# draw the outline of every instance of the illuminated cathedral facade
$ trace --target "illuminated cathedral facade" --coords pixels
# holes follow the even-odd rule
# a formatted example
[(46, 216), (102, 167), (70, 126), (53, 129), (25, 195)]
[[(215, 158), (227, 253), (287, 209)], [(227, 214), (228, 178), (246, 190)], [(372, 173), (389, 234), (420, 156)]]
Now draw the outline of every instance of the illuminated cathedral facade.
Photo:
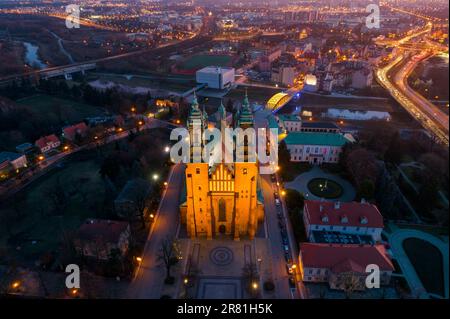
[[(259, 178), (258, 163), (255, 161), (249, 162), (247, 156), (245, 161), (241, 162), (226, 163), (222, 161), (211, 163), (186, 163), (185, 178), (185, 198), (180, 206), (181, 220), (186, 226), (189, 238), (201, 238), (212, 239), (218, 237), (227, 237), (237, 240), (242, 238), (253, 239), (256, 233), (259, 223), (263, 221), (264, 215), (263, 201), (259, 185)], [(223, 133), (226, 127), (238, 127), (245, 129), (253, 126), (253, 115), (246, 95), (241, 108), (231, 121), (227, 121), (227, 113), (222, 103), (218, 109), (216, 126)], [(205, 111), (200, 109), (197, 99), (194, 97), (187, 123), (192, 141), (193, 123), (201, 123), (202, 129), (208, 129), (208, 117)], [(191, 151), (198, 147), (197, 152), (205, 146), (201, 143), (190, 143)]]

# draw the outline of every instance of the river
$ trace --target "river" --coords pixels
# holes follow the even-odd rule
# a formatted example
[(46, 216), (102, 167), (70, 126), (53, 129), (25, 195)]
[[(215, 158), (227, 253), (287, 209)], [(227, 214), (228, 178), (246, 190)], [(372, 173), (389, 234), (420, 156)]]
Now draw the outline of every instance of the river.
[(38, 53), (39, 49), (39, 47), (28, 42), (23, 42), (24, 45), (26, 50), (25, 55), (25, 62), (34, 68), (43, 69), (47, 68), (48, 67), (44, 62), (40, 60)]

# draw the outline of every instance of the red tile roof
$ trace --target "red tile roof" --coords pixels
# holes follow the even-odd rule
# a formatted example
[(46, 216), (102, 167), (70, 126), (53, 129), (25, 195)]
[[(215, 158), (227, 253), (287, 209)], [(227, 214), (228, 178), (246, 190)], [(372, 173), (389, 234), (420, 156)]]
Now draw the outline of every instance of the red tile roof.
[(378, 265), (381, 271), (393, 271), (394, 267), (383, 245), (349, 245), (331, 244), (309, 243), (300, 243), (300, 248), (302, 263), (304, 268), (322, 268), (329, 269), (335, 273), (339, 273), (351, 271), (360, 272), (365, 272), (367, 265), (372, 264)]
[(83, 122), (64, 128), (63, 131), (65, 137), (70, 139), (74, 139), (76, 134), (78, 133), (80, 134), (84, 134), (87, 130), (88, 129), (87, 125)]
[(53, 134), (52, 135), (46, 136), (39, 139), (35, 142), (35, 145), (41, 149), (47, 146), (47, 144), (52, 143), (56, 143), (60, 142), (57, 136)]
[(307, 200), (305, 203), (305, 209), (304, 211), (308, 213), (310, 224), (317, 225), (349, 226), (382, 228), (384, 227), (383, 218), (377, 207), (373, 204), (367, 203), (352, 202), (346, 203), (339, 203), (339, 208), (335, 208), (335, 202), (311, 200)]
[(78, 230), (77, 238), (84, 240), (91, 241), (99, 239), (105, 242), (112, 243), (117, 243), (119, 240), (121, 234), (127, 229), (129, 225), (127, 222), (119, 221), (115, 221), (96, 219), (88, 219)]

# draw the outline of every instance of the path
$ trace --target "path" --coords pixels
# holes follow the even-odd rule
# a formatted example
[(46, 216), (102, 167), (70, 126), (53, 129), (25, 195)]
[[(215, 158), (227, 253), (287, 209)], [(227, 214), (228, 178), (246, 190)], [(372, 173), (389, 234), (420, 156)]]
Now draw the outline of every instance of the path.
[(295, 189), (301, 193), (305, 194), (306, 199), (311, 200), (320, 200), (321, 198), (314, 195), (310, 192), (307, 185), (312, 179), (319, 178), (323, 178), (331, 180), (337, 183), (341, 186), (343, 190), (343, 194), (338, 198), (331, 201), (337, 201), (348, 202), (353, 201), (356, 196), (356, 192), (353, 186), (349, 182), (338, 176), (324, 172), (320, 167), (314, 166), (311, 170), (302, 174), (298, 176), (291, 182), (284, 183), (286, 188)]
[(435, 246), (441, 252), (443, 259), (444, 280), (445, 294), (445, 298), (449, 299), (449, 245), (436, 237), (432, 235), (418, 230), (406, 229), (398, 229), (391, 234), (387, 234), (389, 243), (390, 244), (393, 255), (398, 262), (408, 284), (412, 292), (419, 292), (420, 294), (419, 298), (424, 299), (430, 298), (430, 295), (426, 291), (403, 247), (403, 241), (409, 238), (417, 238), (428, 242)]

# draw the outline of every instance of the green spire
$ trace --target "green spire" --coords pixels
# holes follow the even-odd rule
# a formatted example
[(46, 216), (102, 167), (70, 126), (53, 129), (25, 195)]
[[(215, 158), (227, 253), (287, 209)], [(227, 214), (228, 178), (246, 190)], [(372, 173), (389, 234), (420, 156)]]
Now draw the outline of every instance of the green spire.
[(191, 108), (195, 110), (199, 110), (199, 104), (197, 98), (196, 93), (194, 90), (194, 95), (193, 100), (191, 106)]
[(242, 106), (245, 111), (249, 111), (250, 107), (250, 103), (249, 102), (247, 89), (246, 88), (245, 95)]
[(218, 111), (222, 119), (226, 118), (226, 110), (223, 104), (223, 100), (221, 100), (220, 107), (219, 105)]

